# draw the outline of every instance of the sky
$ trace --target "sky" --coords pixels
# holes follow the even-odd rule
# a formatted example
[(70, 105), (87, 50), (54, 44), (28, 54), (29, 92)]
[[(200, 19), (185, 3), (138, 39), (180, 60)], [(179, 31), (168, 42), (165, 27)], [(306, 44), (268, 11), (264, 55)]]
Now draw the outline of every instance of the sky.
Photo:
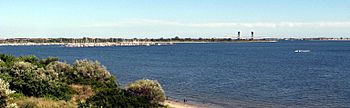
[(314, 37), (350, 37), (350, 0), (0, 0), (0, 38), (42, 38), (46, 37), (51, 38), (58, 38), (62, 37), (73, 38), (87, 37), (114, 38), (158, 38), (162, 37), (166, 38), (178, 36), (181, 37), (200, 38), (210, 38), (235, 37), (240, 30), (244, 38), (249, 36), (250, 31), (254, 31), (257, 38), (272, 37), (278, 38), (291, 37), (297, 38)]

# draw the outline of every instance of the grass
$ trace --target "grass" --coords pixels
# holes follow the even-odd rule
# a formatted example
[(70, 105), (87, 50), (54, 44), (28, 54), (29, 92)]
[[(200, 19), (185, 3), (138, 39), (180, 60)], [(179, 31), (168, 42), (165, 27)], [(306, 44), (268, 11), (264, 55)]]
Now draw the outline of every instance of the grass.
[(67, 102), (63, 100), (53, 100), (49, 98), (44, 98), (28, 97), (21, 97), (23, 98), (16, 99), (15, 102), (21, 108), (76, 108), (78, 107), (76, 103), (72, 101), (69, 101)]

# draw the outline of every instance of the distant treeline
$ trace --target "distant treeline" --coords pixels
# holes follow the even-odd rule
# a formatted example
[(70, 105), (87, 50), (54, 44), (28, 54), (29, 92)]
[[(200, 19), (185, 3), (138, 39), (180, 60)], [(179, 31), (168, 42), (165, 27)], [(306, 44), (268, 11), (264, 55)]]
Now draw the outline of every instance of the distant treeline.
[[(215, 42), (230, 41), (234, 41), (241, 40), (239, 41), (250, 40), (254, 40), (252, 39), (241, 39), (223, 38), (181, 38), (177, 37), (171, 38), (158, 38), (154, 39), (142, 38), (144, 39), (136, 38), (131, 39), (119, 38), (91, 38), (86, 37), (82, 38), (13, 38), (0, 40), (0, 43), (26, 43), (30, 42), (35, 43), (94, 43), (113, 42), (120, 42), (137, 41), (141, 41), (160, 42), (181, 41), (196, 41)], [(267, 40), (265, 39), (258, 39), (261, 40)]]
[(248, 38), (240, 38), (242, 39), (234, 38), (182, 38), (178, 37), (170, 38), (135, 38), (131, 39), (123, 38), (93, 38), (86, 37), (82, 38), (18, 38), (0, 39), (0, 43), (94, 43), (115, 42), (128, 42), (137, 41), (158, 42), (171, 42), (175, 41), (180, 42), (220, 42), (241, 41), (269, 41), (290, 40), (350, 40), (350, 38), (342, 38), (344, 37), (336, 38), (264, 38), (260, 39)]

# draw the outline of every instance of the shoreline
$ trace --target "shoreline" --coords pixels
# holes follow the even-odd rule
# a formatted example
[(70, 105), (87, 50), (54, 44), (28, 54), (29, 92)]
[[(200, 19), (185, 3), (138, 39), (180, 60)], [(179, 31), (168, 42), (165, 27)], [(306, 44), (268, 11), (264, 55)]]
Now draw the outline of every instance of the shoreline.
[(172, 100), (166, 100), (163, 104), (172, 108), (210, 108), (207, 106), (203, 105), (195, 104), (191, 102), (187, 102), (185, 103), (180, 101)]
[(35, 43), (31, 42), (19, 43), (0, 43), (0, 46), (49, 46), (54, 45), (66, 47), (105, 47), (124, 46), (155, 46), (164, 45), (183, 44), (187, 44), (206, 43), (268, 43), (279, 42), (277, 41), (267, 41), (255, 40), (253, 41), (220, 41), (222, 42), (214, 41), (178, 41), (160, 42), (143, 41), (129, 42), (108, 42), (90, 43)]

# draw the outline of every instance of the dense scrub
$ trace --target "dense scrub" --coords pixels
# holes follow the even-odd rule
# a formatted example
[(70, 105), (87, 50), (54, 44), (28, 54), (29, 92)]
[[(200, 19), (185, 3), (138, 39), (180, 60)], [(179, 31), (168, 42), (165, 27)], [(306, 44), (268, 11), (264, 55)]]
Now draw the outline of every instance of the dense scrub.
[(9, 88), (9, 84), (3, 80), (1, 78), (0, 80), (0, 107), (3, 108), (9, 106), (17, 106), (15, 105), (11, 105), (10, 100), (11, 102), (11, 98), (10, 95), (14, 93), (15, 91), (10, 90)]
[(157, 81), (153, 80), (150, 80), (147, 79), (143, 80), (139, 80), (132, 83), (128, 84), (127, 88), (126, 88), (128, 92), (132, 93), (132, 94), (140, 96), (152, 101), (153, 102), (164, 102), (166, 97), (165, 98), (165, 94), (161, 86)]
[[(34, 56), (25, 56), (17, 57), (10, 55), (0, 54), (0, 81), (1, 85), (0, 92), (1, 98), (0, 103), (0, 107), (7, 107), (11, 98), (10, 93), (18, 102), (20, 107), (36, 107), (45, 105), (44, 103), (52, 103), (56, 102), (54, 106), (58, 106), (69, 103), (71, 108), (72, 106), (87, 107), (101, 107), (110, 108), (123, 107), (121, 108), (130, 107), (165, 107), (158, 103), (164, 101), (164, 92), (158, 82), (152, 82), (151, 80), (147, 80), (149, 83), (145, 85), (129, 87), (128, 90), (123, 89), (119, 87), (114, 76), (111, 75), (109, 71), (97, 61), (83, 60), (76, 60), (72, 65), (64, 62), (59, 61), (59, 59), (54, 57), (49, 57), (45, 59), (40, 59)], [(145, 95), (141, 95), (137, 92), (147, 93), (151, 93), (151, 96)], [(135, 91), (140, 89), (148, 91)], [(141, 89), (143, 88), (149, 88), (151, 89)]]

